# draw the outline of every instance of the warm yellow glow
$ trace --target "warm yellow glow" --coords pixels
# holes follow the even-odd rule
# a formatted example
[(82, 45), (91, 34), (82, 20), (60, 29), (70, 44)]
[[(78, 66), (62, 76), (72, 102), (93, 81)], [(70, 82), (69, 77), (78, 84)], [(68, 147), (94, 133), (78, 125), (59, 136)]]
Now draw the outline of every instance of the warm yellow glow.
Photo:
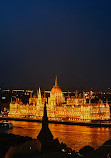
[[(57, 83), (57, 79), (56, 77), (55, 84), (53, 87), (50, 92), (50, 96), (48, 99), (47, 107), (47, 111), (49, 119), (56, 120), (75, 121), (81, 122), (86, 121), (84, 122), (89, 122), (92, 120), (100, 120), (109, 119), (110, 117), (110, 110), (108, 102), (105, 103), (105, 104), (101, 101), (97, 102), (99, 103), (92, 104), (91, 102), (87, 103), (86, 104), (86, 99), (83, 92), (83, 97), (79, 97), (77, 96), (77, 92), (76, 90), (75, 96), (70, 97), (68, 93), (68, 97), (65, 102), (65, 98), (62, 91), (58, 85)], [(25, 105), (17, 99), (16, 102), (12, 102), (12, 100), (11, 99), (9, 115), (11, 117), (30, 117), (36, 119), (41, 119), (43, 115), (43, 109), (45, 101), (47, 101), (47, 99), (41, 95), (41, 91), (39, 87), (39, 89), (37, 93), (37, 96), (32, 97), (32, 93), (29, 99), (29, 104)]]

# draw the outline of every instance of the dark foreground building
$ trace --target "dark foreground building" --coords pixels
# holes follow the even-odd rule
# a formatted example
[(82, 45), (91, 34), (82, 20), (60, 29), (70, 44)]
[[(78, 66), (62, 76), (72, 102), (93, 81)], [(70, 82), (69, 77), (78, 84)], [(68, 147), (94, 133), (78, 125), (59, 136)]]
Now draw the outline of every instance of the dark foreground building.
[(44, 108), (44, 112), (42, 122), (42, 128), (40, 132), (37, 137), (37, 138), (41, 143), (41, 152), (56, 152), (63, 153), (63, 151), (66, 153), (72, 152), (72, 149), (68, 148), (66, 144), (62, 143), (60, 143), (58, 139), (54, 139), (54, 138), (48, 126), (49, 122), (48, 121), (47, 113), (46, 104), (45, 102)]
[(37, 138), (41, 143), (42, 147), (42, 151), (49, 151), (51, 146), (52, 146), (53, 142), (53, 136), (48, 126), (49, 121), (48, 123), (47, 111), (46, 107), (46, 103), (45, 101), (44, 109), (44, 113), (42, 121), (42, 128), (40, 132), (37, 137)]

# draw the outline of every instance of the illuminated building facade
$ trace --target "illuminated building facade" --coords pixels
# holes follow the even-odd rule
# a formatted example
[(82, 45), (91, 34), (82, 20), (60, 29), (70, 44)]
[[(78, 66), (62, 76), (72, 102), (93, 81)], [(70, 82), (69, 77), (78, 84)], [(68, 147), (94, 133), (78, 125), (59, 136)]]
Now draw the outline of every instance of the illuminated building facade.
[[(56, 76), (55, 84), (51, 90), (50, 93), (50, 97), (48, 98), (47, 109), (48, 118), (52, 120), (74, 121), (81, 122), (90, 122), (93, 120), (106, 120), (110, 119), (110, 108), (108, 102), (104, 103), (101, 100), (96, 103), (91, 103), (90, 99), (88, 103), (87, 103), (83, 91), (83, 96), (81, 97), (78, 96), (77, 91), (75, 92), (75, 96), (68, 96), (65, 100), (65, 98), (62, 91), (58, 85), (57, 81), (57, 77)], [(37, 94), (38, 95), (32, 97), (32, 93), (30, 96), (29, 100), (29, 104), (26, 105), (21, 102), (17, 99), (16, 102), (11, 101), (10, 106), (9, 116), (12, 117), (32, 117), (36, 119), (41, 119), (43, 116), (43, 112), (45, 100), (47, 103), (47, 99), (46, 97), (41, 95), (41, 92), (40, 87), (37, 93)]]

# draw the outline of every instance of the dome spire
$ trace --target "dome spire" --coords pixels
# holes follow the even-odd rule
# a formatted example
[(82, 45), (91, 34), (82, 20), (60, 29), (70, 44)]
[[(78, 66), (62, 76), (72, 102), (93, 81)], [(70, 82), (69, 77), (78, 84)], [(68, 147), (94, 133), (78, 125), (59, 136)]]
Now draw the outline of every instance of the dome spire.
[(57, 80), (57, 75), (55, 81), (55, 86), (57, 86), (58, 85)]
[(41, 91), (39, 86), (39, 92), (37, 93), (41, 94)]
[(38, 94), (38, 98), (41, 98), (41, 91), (39, 86)]

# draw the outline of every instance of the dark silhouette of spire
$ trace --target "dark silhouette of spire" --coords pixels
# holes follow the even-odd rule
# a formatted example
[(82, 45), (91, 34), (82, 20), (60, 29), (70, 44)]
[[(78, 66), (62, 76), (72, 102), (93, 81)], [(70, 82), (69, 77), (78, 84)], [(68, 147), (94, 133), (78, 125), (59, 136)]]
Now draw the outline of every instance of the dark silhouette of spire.
[(48, 149), (50, 145), (53, 141), (53, 136), (48, 126), (49, 121), (48, 123), (47, 111), (46, 107), (46, 103), (45, 101), (44, 110), (42, 122), (42, 128), (37, 137), (37, 138), (41, 143), (42, 147), (42, 151), (45, 151), (50, 150)]
[(42, 120), (42, 127), (43, 129), (47, 129), (48, 127), (48, 122), (49, 124), (48, 120), (47, 113), (46, 105), (46, 101), (44, 107), (44, 112)]

